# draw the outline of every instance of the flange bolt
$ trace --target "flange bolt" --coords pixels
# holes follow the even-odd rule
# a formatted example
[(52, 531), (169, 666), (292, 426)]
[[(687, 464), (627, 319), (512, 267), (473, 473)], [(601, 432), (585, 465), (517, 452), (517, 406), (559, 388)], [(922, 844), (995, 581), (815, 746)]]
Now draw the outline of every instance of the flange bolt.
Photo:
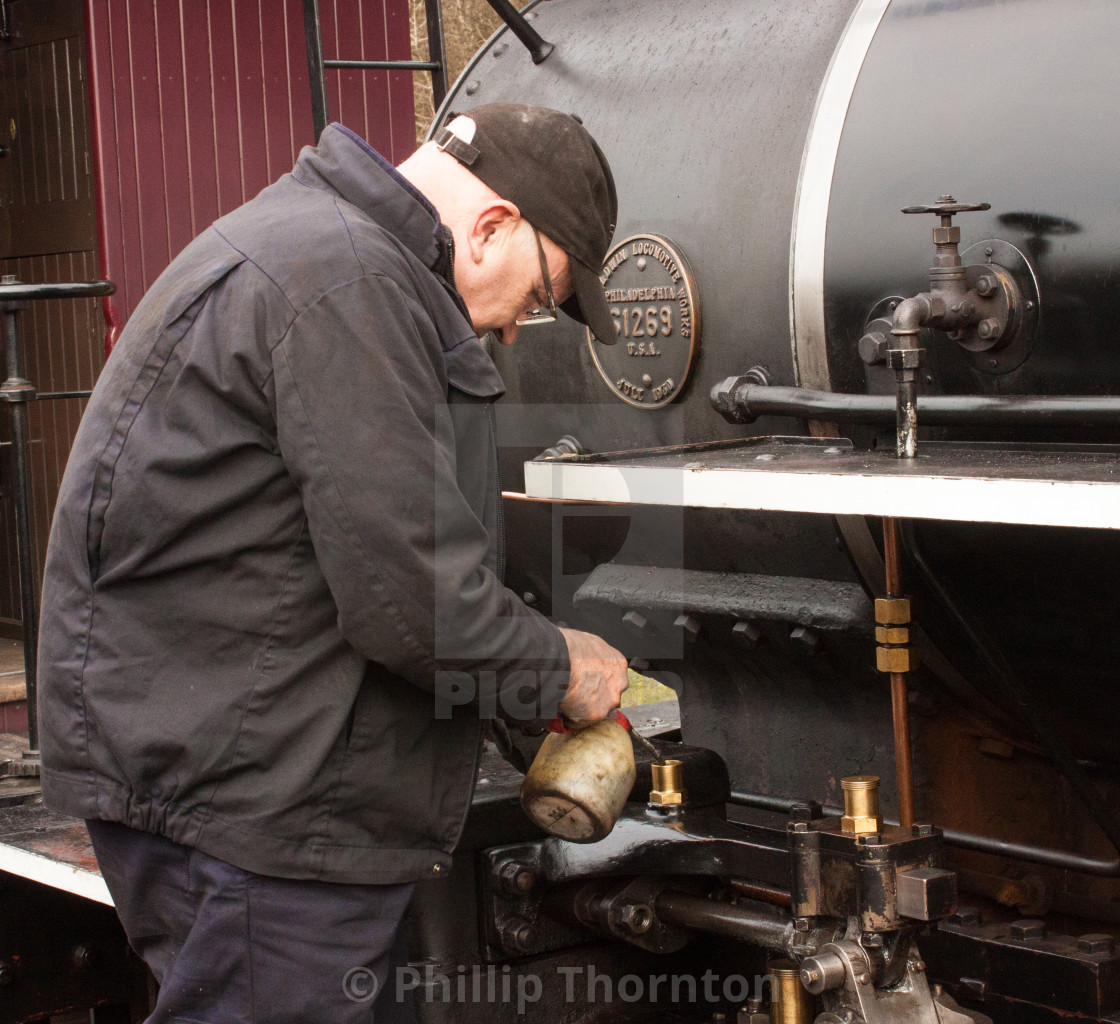
[(997, 340), (1000, 336), (1002, 332), (1002, 327), (998, 319), (992, 318), (986, 318), (981, 320), (977, 327), (977, 332), (980, 338), (984, 340)]

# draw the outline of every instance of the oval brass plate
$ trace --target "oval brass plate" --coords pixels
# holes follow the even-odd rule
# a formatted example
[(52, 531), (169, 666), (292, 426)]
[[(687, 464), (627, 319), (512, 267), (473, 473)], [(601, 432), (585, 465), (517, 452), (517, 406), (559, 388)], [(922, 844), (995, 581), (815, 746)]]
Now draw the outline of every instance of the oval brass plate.
[(596, 368), (613, 394), (629, 404), (646, 410), (667, 406), (682, 390), (699, 349), (700, 313), (694, 280), (684, 257), (667, 239), (654, 235), (634, 235), (619, 243), (608, 255), (600, 278), (614, 318), (619, 341), (613, 346), (600, 345), (587, 331), (587, 339)]

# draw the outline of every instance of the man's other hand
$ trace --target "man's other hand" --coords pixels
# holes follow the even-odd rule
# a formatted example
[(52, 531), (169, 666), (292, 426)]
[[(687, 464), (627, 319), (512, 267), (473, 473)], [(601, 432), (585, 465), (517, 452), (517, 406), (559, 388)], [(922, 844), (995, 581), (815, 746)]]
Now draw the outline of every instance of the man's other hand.
[(594, 634), (560, 627), (567, 645), (571, 667), (569, 687), (559, 709), (569, 723), (576, 728), (587, 726), (606, 717), (610, 711), (619, 705), (622, 692), (628, 687), (627, 661), (622, 654)]

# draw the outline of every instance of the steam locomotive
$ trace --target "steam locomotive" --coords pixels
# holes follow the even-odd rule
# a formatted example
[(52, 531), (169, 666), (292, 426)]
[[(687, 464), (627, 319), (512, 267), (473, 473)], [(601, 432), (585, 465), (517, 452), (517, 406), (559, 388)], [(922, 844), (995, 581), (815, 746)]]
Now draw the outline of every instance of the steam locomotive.
[[(624, 1018), (901, 1022), (1111, 1020), (1120, 1015), (1120, 853), (1118, 633), (1110, 619), (1120, 556), (1111, 486), (1117, 472), (1115, 323), (1120, 310), (1120, 113), (1117, 105), (1120, 8), (1106, 0), (694, 0), (555, 0), (525, 9), (539, 42), (533, 60), (505, 27), (477, 55), (446, 99), (434, 127), (482, 102), (542, 103), (580, 115), (611, 160), (621, 200), (615, 245), (602, 277), (618, 323), (619, 344), (603, 349), (567, 320), (494, 354), (509, 389), (499, 411), (510, 585), (553, 619), (601, 633), (679, 696), (680, 732), (664, 729), (654, 742), (683, 769), (676, 801), (652, 799), (651, 757), (639, 754), (638, 779), (622, 817), (608, 838), (585, 846), (540, 833), (517, 808), (518, 773), (497, 758), (487, 759), (451, 881), (419, 887), (412, 912), (409, 984), (424, 1022)], [(540, 739), (502, 731), (495, 744), (523, 768)]]

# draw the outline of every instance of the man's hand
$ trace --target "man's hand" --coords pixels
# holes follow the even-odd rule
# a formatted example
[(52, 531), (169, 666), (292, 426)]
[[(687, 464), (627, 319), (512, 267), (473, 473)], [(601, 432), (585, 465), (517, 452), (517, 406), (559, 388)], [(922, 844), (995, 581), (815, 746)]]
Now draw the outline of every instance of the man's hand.
[(560, 627), (567, 645), (571, 667), (570, 681), (565, 698), (558, 709), (574, 728), (585, 727), (605, 718), (611, 710), (618, 706), (622, 693), (628, 686), (627, 662), (623, 655), (595, 634)]

